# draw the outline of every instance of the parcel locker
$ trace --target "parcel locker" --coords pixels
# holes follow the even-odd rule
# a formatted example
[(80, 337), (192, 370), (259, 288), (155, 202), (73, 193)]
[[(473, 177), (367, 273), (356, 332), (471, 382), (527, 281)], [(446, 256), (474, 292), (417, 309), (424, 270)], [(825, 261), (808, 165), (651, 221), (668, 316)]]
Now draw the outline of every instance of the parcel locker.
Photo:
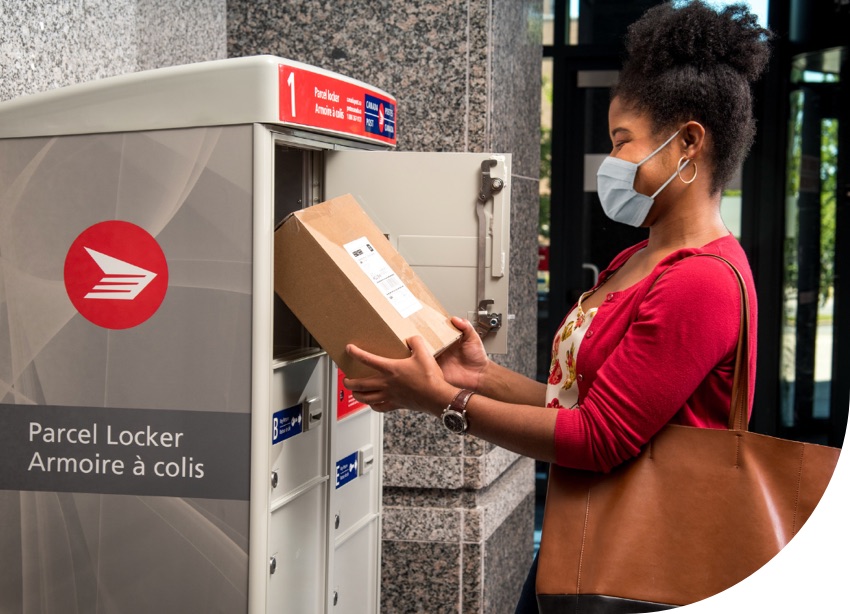
[(510, 155), (396, 153), (396, 99), (376, 87), (314, 67), (269, 55), (153, 70), (77, 85), (0, 103), (0, 418), (5, 426), (0, 432), (0, 559), (5, 570), (0, 611), (136, 613), (161, 612), (379, 612), (383, 417), (353, 400), (333, 362), (273, 292), (274, 226), (288, 214), (346, 192), (353, 195), (451, 313), (474, 320), (490, 352), (505, 352), (510, 325), (509, 284)]

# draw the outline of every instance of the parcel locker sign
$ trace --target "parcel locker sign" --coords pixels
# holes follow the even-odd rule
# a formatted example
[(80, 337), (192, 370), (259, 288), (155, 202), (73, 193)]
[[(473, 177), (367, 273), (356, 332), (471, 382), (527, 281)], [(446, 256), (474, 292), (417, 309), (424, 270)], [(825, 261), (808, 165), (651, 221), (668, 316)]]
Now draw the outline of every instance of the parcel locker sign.
[(248, 500), (250, 467), (250, 415), (226, 412), (159, 410), (0, 404), (0, 421), (4, 426), (0, 431), (0, 490), (9, 490), (143, 495), (217, 499)]
[(393, 98), (363, 86), (316, 70), (280, 64), (279, 69), (279, 94), (280, 120), (288, 124), (296, 124), (343, 134), (392, 145), (396, 145), (396, 103)]

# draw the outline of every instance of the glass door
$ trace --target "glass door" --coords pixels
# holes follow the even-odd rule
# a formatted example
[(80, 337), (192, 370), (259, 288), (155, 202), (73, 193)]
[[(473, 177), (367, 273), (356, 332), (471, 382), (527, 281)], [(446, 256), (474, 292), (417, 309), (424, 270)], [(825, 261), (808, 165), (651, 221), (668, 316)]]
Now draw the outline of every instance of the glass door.
[(846, 92), (842, 93), (842, 74), (847, 75), (847, 48), (836, 48), (797, 56), (792, 65), (786, 195), (786, 225), (783, 274), (784, 303), (780, 368), (781, 428), (787, 436), (833, 445), (841, 445), (846, 427), (849, 383), (846, 362), (850, 344), (846, 332), (849, 291), (846, 273), (842, 284), (838, 284), (842, 267), (848, 258), (848, 194), (846, 170), (847, 114)]

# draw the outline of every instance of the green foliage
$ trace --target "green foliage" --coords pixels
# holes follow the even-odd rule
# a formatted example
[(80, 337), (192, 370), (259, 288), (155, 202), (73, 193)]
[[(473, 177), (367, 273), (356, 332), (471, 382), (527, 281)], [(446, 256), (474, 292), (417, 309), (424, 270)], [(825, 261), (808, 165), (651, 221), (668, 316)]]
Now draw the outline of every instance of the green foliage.
[(835, 270), (836, 216), (838, 145), (838, 121), (834, 119), (824, 119), (821, 124), (822, 128), (821, 139), (821, 166), (820, 170), (821, 188), (821, 247), (820, 251), (821, 259), (820, 292), (821, 300), (825, 302), (834, 288)]
[[(836, 212), (838, 145), (838, 121), (834, 119), (821, 119), (820, 169), (820, 205), (821, 217), (820, 240), (820, 272), (819, 293), (821, 301), (825, 302), (833, 292), (835, 272)], [(788, 159), (787, 192), (788, 196), (795, 199), (799, 192), (802, 157), (801, 146), (801, 137), (803, 117), (803, 92), (798, 90), (792, 93), (791, 105), (790, 142)], [(797, 228), (789, 228), (785, 241), (785, 277), (786, 299), (795, 296), (798, 277), (797, 262)], [(787, 224), (796, 223), (796, 215), (788, 215)]]

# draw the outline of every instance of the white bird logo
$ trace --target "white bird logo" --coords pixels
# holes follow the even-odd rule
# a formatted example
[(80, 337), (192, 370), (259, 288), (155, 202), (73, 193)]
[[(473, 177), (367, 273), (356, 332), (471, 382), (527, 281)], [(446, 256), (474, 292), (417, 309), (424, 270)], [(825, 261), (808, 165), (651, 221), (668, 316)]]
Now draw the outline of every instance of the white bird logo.
[(84, 298), (90, 299), (133, 300), (150, 284), (157, 274), (126, 262), (99, 252), (85, 246), (85, 249), (105, 275), (100, 280)]

